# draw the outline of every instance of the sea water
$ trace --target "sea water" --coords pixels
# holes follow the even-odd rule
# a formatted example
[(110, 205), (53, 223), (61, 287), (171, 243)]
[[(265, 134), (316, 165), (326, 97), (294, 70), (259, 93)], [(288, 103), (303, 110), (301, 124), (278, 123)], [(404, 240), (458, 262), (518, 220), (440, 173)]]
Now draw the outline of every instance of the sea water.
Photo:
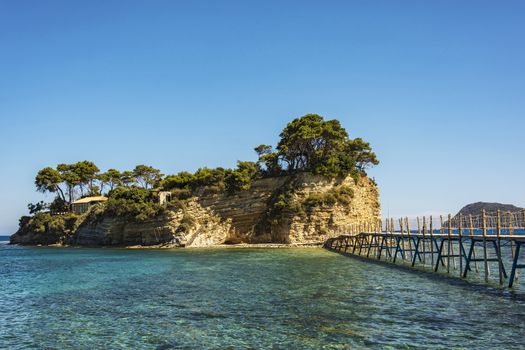
[(401, 349), (422, 348), (522, 349), (525, 332), (525, 299), (518, 288), (514, 291), (480, 285), (410, 269), (352, 258), (318, 248), (243, 249), (233, 248), (146, 250), (25, 247), (0, 244), (0, 349), (322, 349)]

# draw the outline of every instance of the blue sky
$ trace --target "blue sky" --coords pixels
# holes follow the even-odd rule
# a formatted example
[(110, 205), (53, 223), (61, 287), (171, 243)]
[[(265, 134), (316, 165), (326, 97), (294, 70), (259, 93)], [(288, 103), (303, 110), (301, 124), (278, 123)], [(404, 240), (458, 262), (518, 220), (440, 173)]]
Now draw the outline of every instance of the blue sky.
[(292, 119), (310, 112), (339, 119), (352, 137), (361, 137), (370, 142), (383, 163), (369, 172), (379, 183), (384, 214), (407, 215), (454, 212), (472, 201), (497, 201), (525, 206), (524, 163), (525, 103), (525, 1), (254, 1), (0, 1), (0, 204), (0, 233), (12, 233), (27, 204), (44, 198), (34, 191), (33, 177), (41, 167), (88, 159), (102, 168), (130, 169), (145, 162), (169, 174), (202, 166), (234, 166), (237, 160), (255, 160), (254, 147), (262, 143), (276, 143), (280, 130)]

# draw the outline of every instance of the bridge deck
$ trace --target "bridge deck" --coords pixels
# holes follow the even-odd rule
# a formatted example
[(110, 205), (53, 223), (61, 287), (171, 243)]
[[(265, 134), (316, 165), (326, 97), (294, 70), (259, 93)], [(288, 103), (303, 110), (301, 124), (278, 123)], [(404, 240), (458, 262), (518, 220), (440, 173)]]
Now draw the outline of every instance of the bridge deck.
[[(399, 256), (402, 261), (410, 262), (412, 266), (419, 265), (425, 265), (432, 266), (434, 271), (438, 272), (440, 268), (445, 268), (448, 274), (452, 266), (455, 271), (459, 262), (459, 278), (466, 278), (473, 266), (478, 273), (478, 262), (483, 262), (485, 278), (487, 282), (490, 274), (489, 262), (495, 262), (498, 266), (499, 283), (502, 285), (507, 278), (509, 289), (518, 277), (517, 269), (525, 268), (525, 264), (519, 264), (521, 244), (525, 244), (525, 235), (479, 235), (451, 233), (419, 233), (397, 232), (362, 232), (357, 234), (347, 234), (329, 239), (324, 244), (325, 248), (350, 254), (364, 256), (370, 258), (390, 260), (394, 264)], [(502, 253), (502, 247), (510, 245), (511, 247), (511, 269), (510, 276), (507, 275), (505, 264), (506, 260)], [(476, 256), (476, 246), (482, 246), (482, 256)], [(488, 252), (492, 250), (492, 256)], [(469, 249), (467, 253), (466, 245)]]

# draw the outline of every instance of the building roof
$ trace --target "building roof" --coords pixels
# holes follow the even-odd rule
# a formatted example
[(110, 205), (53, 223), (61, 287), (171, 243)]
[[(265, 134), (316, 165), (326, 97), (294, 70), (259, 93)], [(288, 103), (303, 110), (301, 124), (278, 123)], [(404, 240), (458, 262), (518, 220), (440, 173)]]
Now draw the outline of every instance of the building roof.
[(107, 201), (108, 199), (107, 197), (103, 196), (93, 196), (89, 197), (85, 197), (73, 202), (72, 204), (80, 204), (94, 202)]

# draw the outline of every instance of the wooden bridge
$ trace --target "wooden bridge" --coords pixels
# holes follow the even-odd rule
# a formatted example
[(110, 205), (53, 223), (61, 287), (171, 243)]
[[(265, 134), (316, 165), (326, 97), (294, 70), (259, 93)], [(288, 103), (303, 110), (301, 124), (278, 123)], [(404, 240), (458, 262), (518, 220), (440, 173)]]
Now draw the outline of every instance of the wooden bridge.
[[(473, 216), (456, 215), (453, 219), (450, 214), (445, 222), (441, 216), (436, 230), (432, 217), (415, 218), (417, 230), (411, 230), (409, 218), (397, 219), (385, 219), (385, 225), (380, 221), (373, 223), (366, 223), (347, 229), (346, 233), (327, 240), (323, 246), (327, 249), (351, 255), (356, 255), (379, 260), (429, 268), (436, 272), (456, 273), (460, 278), (465, 278), (471, 273), (479, 273), (482, 269), (486, 283), (489, 282), (490, 266), (497, 265), (499, 285), (503, 285), (507, 281), (510, 289), (518, 277), (518, 269), (525, 268), (525, 264), (520, 264), (520, 250), (525, 241), (525, 210), (513, 213), (495, 213), (489, 214), (484, 211), (481, 215)], [(506, 267), (510, 264), (510, 275)]]

